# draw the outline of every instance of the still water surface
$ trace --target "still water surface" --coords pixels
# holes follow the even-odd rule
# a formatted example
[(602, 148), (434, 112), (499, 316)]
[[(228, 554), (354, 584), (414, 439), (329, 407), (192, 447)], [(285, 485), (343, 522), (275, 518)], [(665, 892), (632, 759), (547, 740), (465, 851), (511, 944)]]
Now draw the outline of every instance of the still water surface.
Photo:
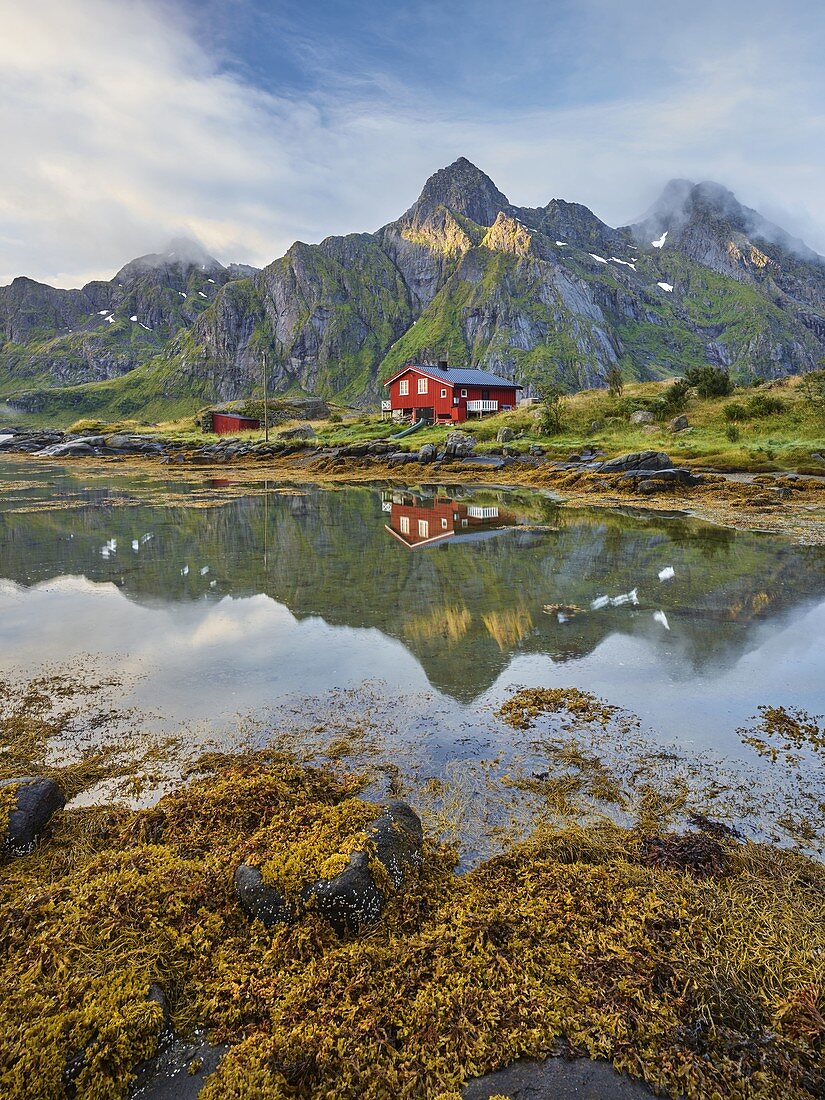
[[(214, 732), (243, 714), (280, 707), (308, 719), (328, 713), (343, 689), (359, 705), (386, 716), (387, 738), (400, 737), (434, 761), (479, 751), (499, 737), (491, 712), (517, 686), (578, 686), (635, 712), (662, 742), (747, 759), (736, 730), (762, 703), (796, 705), (818, 714), (825, 710), (825, 550), (798, 547), (773, 536), (729, 531), (681, 516), (560, 507), (545, 495), (434, 485), (413, 490), (270, 485), (244, 489), (189, 473), (164, 480), (103, 469), (94, 472), (8, 459), (0, 465), (0, 668), (31, 671), (91, 654), (96, 666), (127, 677), (126, 701), (153, 708), (167, 720), (200, 723)], [(544, 610), (549, 604), (582, 609), (576, 613)]]

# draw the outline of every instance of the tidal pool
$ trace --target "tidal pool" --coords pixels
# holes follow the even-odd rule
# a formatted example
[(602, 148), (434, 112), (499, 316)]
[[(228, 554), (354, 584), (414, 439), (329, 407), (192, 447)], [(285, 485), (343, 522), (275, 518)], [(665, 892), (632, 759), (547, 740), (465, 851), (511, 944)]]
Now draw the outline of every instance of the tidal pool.
[(246, 487), (198, 473), (138, 474), (7, 459), (0, 466), (0, 668), (20, 675), (78, 660), (124, 677), (124, 700), (164, 721), (219, 735), (243, 715), (258, 714), (279, 725), (333, 722), (348, 712), (369, 716), (390, 754), (402, 745), (422, 769), (503, 750), (518, 737), (494, 717), (495, 708), (519, 686), (579, 687), (637, 714), (655, 742), (749, 767), (761, 764), (737, 733), (762, 703), (825, 711), (825, 551), (762, 534), (735, 532), (678, 515), (564, 507), (541, 493), (448, 486), (327, 488), (259, 482)]

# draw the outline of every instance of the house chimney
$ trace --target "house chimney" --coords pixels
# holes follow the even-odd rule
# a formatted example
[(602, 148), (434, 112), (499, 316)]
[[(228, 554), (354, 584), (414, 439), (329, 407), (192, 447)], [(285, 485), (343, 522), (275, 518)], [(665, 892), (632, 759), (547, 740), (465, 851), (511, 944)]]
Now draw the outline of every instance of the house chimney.
[(445, 370), (449, 370), (449, 365), (447, 360), (439, 360), (438, 365), (440, 369)]

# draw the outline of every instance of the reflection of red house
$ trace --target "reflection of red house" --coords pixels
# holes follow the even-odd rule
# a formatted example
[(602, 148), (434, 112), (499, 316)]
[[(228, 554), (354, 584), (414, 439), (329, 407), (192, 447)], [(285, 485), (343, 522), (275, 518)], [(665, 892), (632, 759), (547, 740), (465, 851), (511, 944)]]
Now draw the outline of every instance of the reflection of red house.
[(502, 512), (497, 506), (460, 503), (451, 499), (439, 497), (428, 500), (405, 494), (394, 494), (391, 500), (385, 503), (385, 509), (389, 503), (390, 522), (384, 526), (386, 530), (410, 549), (431, 545), (487, 529), (493, 529), (511, 524), (513, 517), (508, 513)]
[(522, 387), (508, 380), (476, 368), (453, 368), (442, 362), (437, 366), (409, 364), (384, 384), (388, 389), (388, 398), (382, 402), (382, 411), (392, 413), (393, 417), (410, 416), (415, 420), (426, 419), (434, 422), (465, 422), (473, 414), (480, 415), (511, 409), (517, 405), (517, 393)]

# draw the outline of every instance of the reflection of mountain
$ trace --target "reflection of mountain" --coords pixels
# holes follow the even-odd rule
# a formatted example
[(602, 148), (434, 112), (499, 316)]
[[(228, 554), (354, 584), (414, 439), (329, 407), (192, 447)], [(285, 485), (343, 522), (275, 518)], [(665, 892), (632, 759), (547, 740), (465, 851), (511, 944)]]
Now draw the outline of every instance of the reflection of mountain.
[[(559, 509), (549, 500), (487, 490), (472, 497), (461, 489), (438, 491), (437, 498), (479, 511), (502, 508), (526, 521), (522, 526), (487, 539), (447, 540), (412, 553), (386, 534), (381, 493), (367, 488), (333, 492), (314, 490), (234, 500), (215, 508), (110, 507), (99, 492), (81, 509), (0, 514), (0, 575), (27, 586), (66, 573), (114, 583), (133, 599), (146, 603), (268, 594), (300, 617), (319, 614), (328, 624), (375, 628), (400, 641), (419, 659), (433, 685), (459, 699), (471, 699), (487, 688), (517, 653), (546, 654), (557, 661), (579, 659), (614, 631), (665, 638), (651, 611), (664, 609), (672, 629), (666, 640), (674, 662), (691, 667), (728, 664), (747, 648), (756, 622), (777, 616), (806, 599), (825, 596), (822, 549), (797, 547), (757, 534), (737, 534), (682, 518), (614, 512)], [(640, 607), (615, 607), (580, 615), (564, 625), (541, 611), (548, 602), (587, 606), (596, 596), (624, 592), (638, 586)], [(662, 584), (656, 574), (664, 566), (674, 566), (676, 578)], [(432, 513), (436, 498), (417, 502)]]

